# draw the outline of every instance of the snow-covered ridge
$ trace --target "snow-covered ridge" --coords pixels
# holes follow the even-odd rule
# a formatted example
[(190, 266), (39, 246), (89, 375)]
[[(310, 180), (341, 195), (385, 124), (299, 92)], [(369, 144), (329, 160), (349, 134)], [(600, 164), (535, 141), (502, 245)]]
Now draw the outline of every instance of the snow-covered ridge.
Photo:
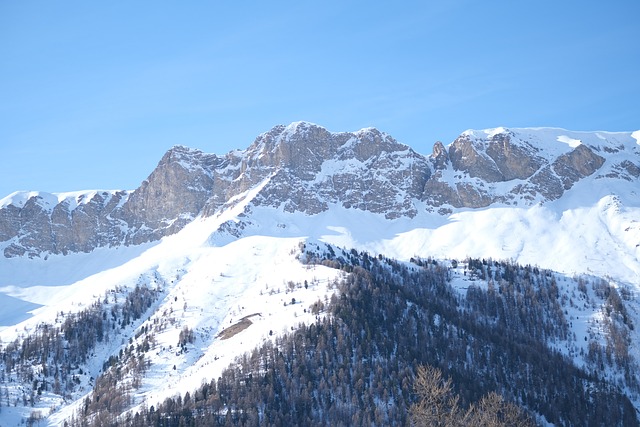
[[(331, 297), (330, 283), (339, 276), (337, 271), (319, 266), (305, 266), (296, 259), (304, 242), (322, 242), (405, 260), (418, 256), (461, 260), (467, 257), (506, 259), (560, 271), (568, 277), (585, 273), (602, 276), (609, 273), (608, 282), (636, 291), (640, 290), (639, 275), (640, 208), (625, 206), (618, 197), (608, 196), (591, 207), (566, 209), (553, 204), (526, 208), (502, 207), (462, 211), (447, 217), (434, 213), (422, 213), (413, 218), (402, 217), (390, 220), (380, 214), (332, 205), (326, 211), (313, 215), (265, 206), (254, 206), (250, 203), (261, 188), (257, 187), (240, 196), (217, 216), (195, 219), (180, 231), (141, 251), (121, 254), (122, 248), (102, 249), (93, 253), (52, 256), (49, 265), (58, 266), (68, 258), (84, 264), (105, 265), (115, 257), (122, 263), (76, 280), (64, 280), (65, 273), (58, 270), (57, 286), (30, 286), (28, 274), (41, 274), (49, 261), (14, 258), (3, 262), (21, 264), (14, 277), (22, 276), (21, 285), (0, 289), (1, 293), (42, 307), (24, 306), (34, 317), (16, 317), (16, 322), (0, 333), (3, 342), (10, 342), (21, 332), (34, 330), (41, 322), (54, 322), (59, 312), (78, 311), (89, 306), (95, 299), (114, 301), (113, 287), (128, 290), (141, 283), (154, 289), (161, 285), (161, 298), (147, 317), (121, 331), (132, 338), (133, 346), (143, 345), (135, 332), (154, 327), (157, 331), (153, 352), (149, 352), (150, 369), (135, 392), (136, 404), (152, 405), (176, 393), (192, 392), (202, 381), (217, 377), (222, 369), (239, 354), (302, 322), (314, 321), (309, 309), (313, 302)], [(47, 414), (51, 405), (62, 409), (53, 413), (50, 423), (63, 423), (85, 399), (82, 391), (74, 395), (75, 403), (65, 402), (49, 391), (36, 406)], [(97, 350), (82, 381), (98, 374), (103, 361), (123, 347), (118, 337)], [(251, 315), (249, 327), (227, 340), (220, 339), (220, 332)], [(185, 327), (194, 331), (196, 338), (185, 353), (177, 348), (179, 334)], [(453, 274), (459, 288), (483, 284), (463, 273), (461, 268)], [(3, 408), (3, 414), (32, 410), (26, 407), (17, 409)], [(226, 233), (224, 224), (234, 224), (237, 234)], [(575, 315), (588, 316), (590, 310), (573, 311)], [(84, 393), (89, 391), (91, 383), (83, 381)], [(573, 290), (568, 288), (562, 291), (570, 297)], [(261, 182), (262, 189), (269, 183), (268, 179)], [(118, 294), (120, 303), (125, 296)]]
[[(78, 191), (55, 193), (51, 193), (39, 191), (17, 191), (1, 199), (0, 200), (0, 209), (12, 205), (19, 208), (23, 208), (28, 201), (32, 199), (40, 206), (48, 210), (51, 210), (60, 204), (66, 204), (69, 210), (73, 210), (80, 205), (89, 203), (98, 193), (103, 199), (107, 200), (115, 194), (124, 192), (121, 190), (84, 190)], [(126, 190), (124, 193), (128, 193)]]
[(514, 128), (499, 127), (482, 130), (467, 130), (461, 134), (478, 143), (486, 143), (497, 135), (508, 135), (512, 137), (512, 143), (527, 144), (535, 148), (537, 152), (551, 159), (568, 152), (575, 148), (581, 143), (599, 151), (608, 149), (625, 150), (633, 152), (637, 145), (640, 132), (575, 131), (550, 127)]
[[(98, 300), (121, 304), (125, 294), (139, 284), (159, 290), (159, 298), (146, 317), (120, 331), (137, 346), (143, 344), (135, 332), (157, 326), (157, 344), (149, 355), (152, 367), (136, 391), (136, 404), (151, 404), (177, 392), (192, 391), (204, 379), (214, 377), (239, 353), (301, 322), (314, 321), (308, 307), (316, 301), (331, 297), (330, 282), (339, 276), (335, 270), (302, 265), (297, 257), (304, 242), (319, 242), (407, 261), (413, 257), (506, 259), (547, 268), (569, 277), (587, 274), (606, 278), (608, 284), (640, 293), (640, 186), (639, 133), (577, 132), (548, 128), (469, 131), (447, 146), (438, 144), (431, 155), (422, 155), (374, 128), (337, 134), (303, 121), (262, 134), (250, 148), (220, 156), (181, 146), (171, 148), (145, 182), (133, 192), (93, 191), (51, 194), (37, 192), (15, 193), (0, 203), (0, 248), (12, 258), (0, 258), (0, 303), (13, 307), (1, 316), (0, 337), (6, 343), (44, 323), (55, 322), (61, 312), (78, 312)], [(106, 358), (129, 345), (119, 337), (99, 348), (80, 382), (86, 393)], [(72, 405), (48, 391), (37, 408), (48, 414), (51, 406), (63, 406), (49, 421), (61, 424), (84, 400), (79, 390)], [(220, 340), (219, 333), (249, 316), (252, 324), (228, 340)], [(192, 329), (197, 339), (184, 352), (176, 347), (181, 329)], [(456, 281), (467, 288), (474, 279), (457, 270)], [(588, 317), (587, 307), (569, 313)], [(3, 414), (19, 411), (3, 407)], [(570, 299), (572, 289), (563, 290)]]
[[(640, 150), (634, 132), (578, 132), (555, 128), (500, 128), (466, 131), (447, 146), (437, 142), (431, 155), (422, 155), (375, 128), (366, 128), (353, 132), (332, 132), (310, 122), (295, 122), (288, 125), (279, 125), (262, 134), (246, 149), (218, 155), (179, 145), (169, 150), (142, 185), (133, 192), (95, 191), (50, 194), (38, 192), (14, 193), (0, 201), (0, 217), (6, 224), (0, 231), (0, 248), (6, 256), (44, 256), (48, 253), (89, 251), (96, 247), (137, 244), (154, 241), (178, 231), (195, 218), (215, 215), (233, 199), (272, 177), (255, 195), (251, 205), (278, 207), (313, 215), (326, 211), (332, 205), (385, 215), (387, 219), (416, 216), (424, 212), (431, 212), (446, 216), (467, 209), (478, 209), (493, 206), (531, 206), (563, 199), (582, 181), (599, 190), (592, 195), (591, 203), (613, 191), (626, 203), (634, 203), (629, 184), (640, 179)], [(98, 224), (99, 232), (90, 232), (91, 224)]]

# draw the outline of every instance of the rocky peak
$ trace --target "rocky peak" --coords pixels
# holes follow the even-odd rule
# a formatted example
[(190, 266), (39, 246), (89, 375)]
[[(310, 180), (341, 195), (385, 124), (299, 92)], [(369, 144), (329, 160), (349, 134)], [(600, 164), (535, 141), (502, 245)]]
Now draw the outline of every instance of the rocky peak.
[(343, 142), (340, 137), (317, 125), (305, 122), (297, 122), (287, 126), (279, 125), (260, 135), (256, 140), (246, 151), (245, 161), (248, 167), (288, 168), (295, 174), (304, 179), (309, 179), (317, 172), (323, 161), (335, 154), (338, 147)]
[(368, 128), (353, 132), (332, 132), (308, 122), (296, 122), (287, 126), (279, 125), (262, 134), (244, 151), (235, 151), (219, 156), (182, 146), (175, 146), (166, 153), (146, 180), (133, 192), (88, 192), (71, 196), (40, 193), (21, 193), (0, 201), (0, 248), (6, 256), (38, 256), (42, 253), (65, 253), (71, 251), (89, 251), (99, 246), (135, 244), (155, 240), (179, 230), (198, 215), (207, 216), (215, 215), (248, 195), (252, 197), (247, 206), (265, 206), (312, 215), (337, 206), (382, 214), (385, 218), (414, 217), (424, 210), (448, 214), (459, 208), (478, 208), (496, 204), (527, 206), (560, 198), (579, 181), (587, 178), (632, 181), (640, 179), (640, 149), (635, 137), (628, 133), (583, 133), (554, 129), (490, 129), (482, 131), (466, 131), (448, 146), (436, 141), (428, 159), (375, 128)]
[[(579, 133), (550, 128), (528, 129), (515, 129), (498, 128), (481, 131), (465, 131), (449, 146), (448, 157), (444, 146), (436, 144), (431, 158), (435, 171), (425, 186), (424, 200), (431, 206), (444, 213), (456, 208), (479, 208), (495, 203), (515, 205), (526, 205), (558, 199), (578, 181), (592, 175), (604, 166), (606, 159), (595, 152), (636, 156), (635, 148), (629, 139), (624, 145), (619, 142), (616, 135), (603, 133)], [(624, 176), (631, 180), (634, 163), (620, 163), (616, 166), (612, 163), (614, 170), (601, 176), (612, 177)], [(582, 138), (590, 143), (583, 143)]]
[(433, 161), (434, 167), (437, 170), (442, 170), (446, 168), (450, 161), (448, 153), (444, 145), (441, 141), (437, 141), (434, 145), (431, 157)]
[[(192, 219), (197, 216), (209, 197), (213, 183), (213, 179), (210, 169), (224, 162), (215, 155), (208, 154), (181, 146), (175, 146), (165, 154), (149, 177), (133, 192), (123, 207), (120, 217), (130, 225), (140, 231), (133, 237), (133, 242), (142, 242), (163, 234), (160, 230), (167, 228), (179, 229)], [(145, 230), (152, 230), (153, 236), (146, 236)]]
[(502, 181), (508, 181), (516, 179), (524, 180), (529, 178), (544, 164), (544, 159), (537, 155), (537, 148), (526, 142), (514, 143), (515, 135), (509, 131), (502, 133), (498, 133), (491, 137), (485, 152), (492, 159), (496, 166), (502, 177)]
[(375, 128), (365, 128), (355, 133), (348, 139), (346, 144), (340, 148), (340, 158), (347, 158), (352, 157), (362, 162), (364, 162), (372, 158), (377, 157), (385, 153), (404, 152), (410, 149), (408, 146), (399, 143), (393, 138), (387, 134)]
[(486, 138), (479, 138), (470, 133), (465, 133), (458, 137), (450, 147), (449, 155), (454, 169), (467, 173), (472, 177), (478, 177), (487, 182), (502, 182), (517, 179), (523, 180), (531, 177), (544, 163), (544, 159), (537, 155), (537, 148), (529, 143), (522, 141), (518, 141), (514, 133), (501, 127), (499, 132), (491, 134)]
[(605, 160), (604, 158), (594, 153), (592, 149), (580, 143), (575, 149), (568, 153), (560, 156), (553, 162), (552, 167), (554, 171), (561, 181), (565, 190), (570, 189), (574, 183), (581, 179), (593, 174), (604, 164)]
[(314, 214), (327, 209), (330, 204), (337, 203), (344, 206), (383, 213), (393, 216), (415, 213), (415, 206), (408, 198), (419, 199), (429, 169), (424, 158), (405, 145), (400, 144), (388, 135), (374, 128), (368, 128), (352, 133), (346, 132), (334, 133), (318, 126), (304, 122), (300, 122), (287, 126), (278, 126), (260, 136), (247, 151), (246, 159), (255, 168), (251, 175), (263, 179), (268, 175), (255, 173), (261, 166), (271, 173), (270, 182), (260, 191), (255, 204), (277, 207), (283, 205), (285, 210), (298, 211)]
[(125, 191), (93, 191), (53, 194), (41, 192), (15, 193), (17, 200), (0, 207), (0, 246), (5, 257), (24, 256), (33, 257), (45, 253), (89, 252), (97, 247), (123, 244), (125, 237), (123, 223), (115, 216), (130, 194)]
[(449, 149), (449, 158), (454, 170), (465, 172), (471, 177), (476, 177), (488, 182), (498, 182), (504, 179), (493, 160), (481, 149), (474, 142), (468, 135), (463, 134), (456, 139), (451, 145)]
[(360, 161), (365, 161), (386, 152), (407, 151), (409, 147), (399, 143), (389, 135), (374, 128), (365, 128), (355, 132), (331, 132), (320, 126), (306, 122), (296, 122), (287, 126), (279, 125), (260, 135), (246, 151), (247, 157), (253, 160), (255, 164), (288, 167), (292, 168), (303, 167), (308, 163), (319, 163), (334, 158), (354, 158)]

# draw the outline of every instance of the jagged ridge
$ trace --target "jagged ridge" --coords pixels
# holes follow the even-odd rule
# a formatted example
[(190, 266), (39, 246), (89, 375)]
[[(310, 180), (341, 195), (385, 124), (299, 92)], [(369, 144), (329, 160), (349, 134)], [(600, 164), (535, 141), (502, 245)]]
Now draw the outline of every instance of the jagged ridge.
[(637, 181), (640, 177), (640, 157), (636, 133), (572, 132), (559, 129), (511, 129), (499, 128), (482, 131), (466, 131), (447, 147), (437, 141), (430, 156), (424, 156), (375, 128), (335, 133), (308, 122), (298, 122), (285, 126), (279, 125), (259, 136), (247, 149), (220, 156), (181, 146), (174, 147), (165, 154), (154, 171), (135, 191), (96, 191), (53, 195), (45, 193), (16, 193), (0, 201), (0, 245), (5, 257), (42, 255), (48, 253), (89, 252), (97, 247), (138, 244), (156, 240), (178, 231), (197, 216), (214, 216), (247, 191), (262, 183), (251, 205), (277, 207), (289, 212), (320, 213), (335, 205), (371, 212), (393, 219), (431, 212), (447, 215), (464, 208), (481, 208), (496, 204), (527, 206), (559, 199), (579, 181), (593, 175), (594, 179)]

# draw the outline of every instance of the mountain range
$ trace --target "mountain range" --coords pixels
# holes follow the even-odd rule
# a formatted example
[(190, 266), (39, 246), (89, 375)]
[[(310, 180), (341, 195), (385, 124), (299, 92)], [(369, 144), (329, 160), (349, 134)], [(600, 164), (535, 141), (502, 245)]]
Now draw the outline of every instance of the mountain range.
[[(577, 367), (589, 370), (588, 351), (596, 343), (604, 348), (613, 340), (610, 323), (624, 331), (628, 360), (600, 372), (639, 410), (637, 364), (640, 338), (632, 325), (640, 321), (640, 306), (635, 296), (640, 286), (640, 132), (578, 132), (552, 128), (501, 128), (466, 131), (448, 145), (436, 141), (431, 155), (423, 155), (373, 127), (353, 132), (331, 132), (313, 123), (297, 122), (261, 133), (247, 149), (217, 155), (178, 145), (169, 150), (144, 182), (135, 190), (95, 190), (64, 193), (16, 192), (0, 200), (0, 303), (6, 308), (0, 316), (1, 343), (23, 342), (44, 328), (53, 328), (99, 304), (118, 324), (108, 339), (99, 340), (75, 365), (67, 391), (55, 390), (55, 380), (38, 368), (29, 375), (9, 370), (5, 361), (0, 386), (0, 425), (10, 425), (36, 411), (53, 425), (75, 417), (114, 359), (136, 341), (140, 345), (153, 325), (155, 332), (143, 374), (126, 376), (128, 382), (137, 379), (131, 401), (117, 414), (134, 413), (176, 394), (192, 392), (203, 382), (216, 377), (239, 356), (258, 345), (333, 315), (312, 310), (313, 303), (329, 301), (354, 265), (370, 266), (363, 254), (413, 265), (429, 257), (448, 267), (450, 283), (459, 297), (470, 298), (468, 289), (477, 286), (488, 291), (493, 285), (485, 270), (474, 268), (474, 259), (499, 260), (544, 269), (560, 284), (557, 297), (572, 338), (547, 339), (544, 344), (571, 359)], [(125, 321), (123, 303), (142, 288), (154, 290), (146, 308)], [(623, 295), (620, 321), (606, 322), (610, 289), (598, 297), (603, 285)], [(602, 303), (575, 304), (577, 291), (583, 282), (595, 283), (584, 298)], [(553, 417), (530, 403), (529, 410), (543, 422)]]
[(630, 133), (570, 132), (558, 129), (498, 129), (465, 132), (447, 147), (437, 141), (430, 156), (423, 156), (372, 127), (353, 133), (332, 133), (316, 125), (298, 121), (288, 126), (278, 126), (259, 136), (249, 148), (220, 156), (177, 145), (168, 151), (148, 178), (135, 191), (98, 191), (52, 194), (37, 192), (19, 192), (6, 197), (0, 204), (0, 240), (5, 257), (91, 251), (96, 248), (138, 244), (157, 240), (178, 231), (197, 216), (211, 217), (251, 189), (261, 186), (251, 204), (313, 215), (328, 211), (333, 205), (383, 215), (386, 219), (411, 218), (435, 211), (443, 216), (469, 208), (477, 209), (492, 206), (514, 206), (529, 207), (559, 199), (577, 183), (590, 176), (600, 197), (615, 193), (616, 182), (634, 182), (640, 178), (638, 143)]

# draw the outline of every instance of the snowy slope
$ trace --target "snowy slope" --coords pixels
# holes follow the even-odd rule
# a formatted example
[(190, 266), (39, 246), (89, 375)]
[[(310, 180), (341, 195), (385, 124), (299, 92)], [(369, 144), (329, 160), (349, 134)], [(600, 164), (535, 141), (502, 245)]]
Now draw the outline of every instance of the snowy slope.
[[(217, 211), (198, 216), (178, 233), (138, 246), (99, 247), (88, 253), (53, 254), (40, 258), (17, 257), (0, 259), (0, 338), (4, 344), (35, 330), (38, 324), (58, 322), (59, 313), (79, 312), (97, 300), (122, 298), (138, 284), (158, 290), (159, 298), (144, 316), (95, 350), (78, 391), (67, 401), (48, 392), (34, 408), (49, 416), (48, 423), (56, 426), (75, 413), (109, 356), (149, 338), (144, 330), (154, 330), (154, 345), (149, 357), (150, 368), (134, 392), (134, 405), (151, 405), (173, 395), (193, 390), (204, 380), (214, 378), (240, 354), (298, 324), (315, 320), (309, 306), (332, 295), (331, 284), (341, 273), (321, 266), (309, 267), (299, 262), (300, 246), (306, 241), (317, 241), (405, 260), (415, 256), (462, 259), (469, 257), (508, 259), (553, 270), (565, 277), (586, 274), (607, 278), (614, 285), (640, 291), (640, 203), (637, 180), (625, 161), (638, 164), (640, 133), (572, 132), (560, 129), (495, 129), (463, 133), (481, 153), (487, 138), (509, 132), (512, 145), (532, 150), (548, 163), (584, 144), (607, 159), (597, 172), (572, 184), (559, 199), (550, 201), (540, 197), (531, 205), (495, 203), (481, 209), (455, 208), (446, 214), (432, 210), (425, 200), (412, 199), (411, 216), (394, 217), (349, 205), (327, 196), (326, 208), (314, 214), (289, 209), (287, 203), (263, 203), (265, 190), (281, 184), (277, 169), (263, 175), (260, 182), (226, 200)], [(331, 184), (337, 170), (346, 176), (367, 166), (354, 156), (330, 158), (316, 165), (319, 172), (307, 181), (309, 186)], [(38, 193), (43, 208), (64, 202), (76, 207), (92, 197), (92, 192), (53, 194)], [(20, 406), (0, 412), (0, 425), (15, 425), (34, 409)], [(447, 166), (440, 177), (452, 187), (462, 182), (477, 184), (477, 180)], [(594, 311), (573, 309), (572, 315), (586, 320), (575, 325), (577, 336), (585, 336), (589, 320), (598, 314)], [(23, 206), (34, 194), (15, 193), (1, 201), (0, 206)], [(515, 188), (520, 180), (487, 184), (483, 189), (496, 194)], [(299, 123), (282, 129), (280, 143), (308, 128)], [(184, 327), (194, 331), (196, 340), (179, 349), (179, 336)], [(412, 170), (413, 158), (399, 157), (388, 169)], [(237, 324), (247, 325), (250, 320), (248, 328), (225, 340), (219, 334)], [(640, 310), (635, 299), (631, 304), (636, 325), (640, 320)], [(634, 355), (640, 354), (637, 333), (632, 344)], [(346, 140), (341, 152), (350, 151), (355, 140)], [(405, 193), (396, 195), (399, 206), (409, 196)], [(460, 272), (456, 278), (463, 290), (466, 280)], [(570, 296), (569, 280), (563, 292)]]
[[(234, 219), (246, 204), (239, 205), (217, 217), (195, 220), (178, 234), (166, 238), (154, 247), (137, 248), (138, 253), (114, 248), (47, 260), (60, 267), (84, 259), (97, 269), (121, 261), (121, 265), (92, 274), (89, 268), (82, 274), (60, 268), (51, 278), (53, 286), (46, 286), (44, 280), (37, 286), (9, 286), (2, 291), (22, 299), (16, 310), (31, 309), (34, 303), (42, 306), (31, 311), (32, 317), (23, 321), (25, 314), (5, 311), (2, 318), (7, 324), (17, 324), (0, 331), (1, 342), (9, 342), (22, 334), (34, 331), (39, 323), (55, 324), (61, 311), (65, 313), (82, 310), (97, 300), (108, 300), (116, 287), (121, 300), (136, 284), (160, 290), (161, 298), (149, 313), (149, 318), (128, 327), (96, 350), (91, 359), (79, 393), (75, 395), (80, 405), (84, 393), (91, 391), (92, 379), (98, 376), (105, 360), (127, 346), (126, 338), (142, 328), (151, 325), (155, 332), (155, 343), (148, 361), (151, 368), (133, 397), (138, 404), (155, 404), (168, 396), (193, 390), (205, 379), (214, 378), (240, 354), (251, 349), (262, 341), (276, 336), (300, 323), (314, 321), (310, 308), (317, 300), (324, 300), (333, 293), (329, 285), (339, 276), (339, 271), (320, 266), (305, 266), (298, 259), (304, 238), (284, 238), (264, 236), (247, 237), (221, 246), (212, 245), (210, 237), (223, 221)], [(67, 405), (60, 397), (49, 393), (44, 396), (35, 409), (46, 415), (54, 408), (64, 408), (51, 416), (49, 423), (56, 426), (75, 413), (76, 404)], [(31, 413), (34, 408), (4, 408), (0, 416), (0, 425), (14, 425)], [(219, 334), (247, 316), (252, 323), (247, 329), (227, 339), (220, 338)], [(186, 352), (178, 350), (179, 333), (186, 326), (195, 332), (195, 342), (189, 345)], [(29, 275), (15, 264), (20, 260), (11, 260), (15, 272), (20, 271), (23, 277), (15, 282), (25, 284)], [(45, 261), (36, 259), (29, 261), (42, 269)], [(14, 303), (16, 298), (8, 295), (9, 302)], [(17, 389), (11, 391), (13, 397), (19, 393)]]
[[(312, 216), (293, 214), (270, 208), (253, 208), (252, 214), (245, 215), (236, 227), (243, 236), (261, 234), (281, 236), (296, 236), (305, 235), (340, 247), (353, 248), (405, 260), (414, 256), (462, 259), (466, 257), (491, 257), (495, 259), (511, 259), (522, 264), (538, 265), (556, 271), (571, 274), (587, 273), (610, 277), (640, 288), (640, 207), (625, 206), (616, 196), (605, 196), (593, 205), (577, 203), (574, 209), (566, 209), (560, 204), (536, 205), (530, 208), (498, 207), (462, 211), (446, 217), (433, 213), (424, 213), (413, 218), (386, 219), (381, 215), (333, 206), (328, 212)], [(224, 243), (236, 237), (226, 231), (214, 234), (214, 242)]]
[[(406, 260), (416, 255), (463, 259), (467, 256), (514, 260), (520, 263), (540, 265), (572, 276), (581, 273), (611, 277), (612, 282), (639, 290), (638, 243), (640, 239), (637, 208), (625, 208), (613, 197), (604, 198), (594, 206), (563, 210), (548, 206), (535, 206), (529, 209), (501, 207), (461, 212), (446, 218), (436, 214), (425, 214), (412, 219), (387, 220), (382, 215), (335, 207), (324, 213), (312, 216), (270, 208), (248, 206), (248, 197), (232, 212), (198, 220), (122, 265), (87, 277), (75, 283), (54, 288), (44, 286), (21, 288), (13, 293), (26, 300), (46, 304), (43, 290), (56, 289), (48, 297), (49, 304), (33, 311), (34, 317), (0, 333), (4, 343), (14, 338), (15, 332), (33, 328), (37, 323), (53, 321), (59, 311), (79, 310), (115, 286), (130, 288), (139, 283), (162, 288), (162, 298), (148, 319), (131, 327), (130, 335), (144, 326), (159, 325), (150, 359), (151, 368), (134, 394), (136, 405), (151, 405), (173, 395), (193, 390), (205, 379), (215, 378), (238, 355), (267, 339), (304, 321), (314, 321), (309, 308), (315, 301), (331, 296), (327, 285), (337, 278), (337, 271), (318, 266), (309, 269), (299, 262), (300, 244), (306, 240), (317, 240), (347, 248), (352, 247)], [(65, 406), (53, 397), (43, 401), (45, 413), (51, 405), (64, 408), (49, 419), (53, 426), (72, 414), (84, 397), (78, 395), (77, 403)], [(123, 347), (117, 340), (95, 354), (91, 376), (96, 377), (104, 360)], [(252, 326), (228, 340), (221, 340), (217, 335), (246, 316), (250, 316)], [(179, 333), (185, 326), (195, 330), (196, 339), (184, 354), (177, 346)], [(223, 223), (242, 225), (240, 239), (218, 229)], [(589, 319), (597, 312), (573, 310), (574, 316)], [(577, 336), (585, 336), (588, 323), (576, 322)], [(309, 288), (288, 285), (289, 281), (302, 284), (306, 279)], [(96, 258), (109, 258), (106, 252), (92, 254)], [(637, 338), (632, 351), (638, 355)], [(132, 343), (141, 344), (145, 334)], [(571, 287), (562, 291), (570, 295)]]
[[(156, 330), (155, 343), (148, 358), (151, 368), (134, 394), (136, 404), (152, 405), (178, 393), (191, 392), (203, 382), (218, 377), (223, 368), (232, 363), (237, 356), (270, 338), (294, 327), (300, 322), (311, 322), (314, 318), (308, 307), (331, 292), (327, 285), (337, 277), (337, 271), (324, 267), (305, 268), (296, 258), (299, 251), (300, 239), (277, 239), (257, 236), (243, 239), (222, 247), (200, 247), (177, 256), (160, 259), (154, 271), (154, 277), (162, 277), (166, 286), (163, 299), (150, 317), (137, 328), (151, 326)], [(247, 329), (228, 339), (221, 339), (218, 334), (246, 317), (252, 322)], [(179, 332), (186, 327), (195, 331), (195, 342), (187, 346), (186, 353), (178, 349)], [(76, 405), (72, 404), (50, 419), (53, 424), (57, 423), (72, 415)], [(97, 356), (97, 361), (107, 359), (110, 352)], [(141, 335), (132, 345), (140, 344), (146, 336)], [(287, 283), (291, 281), (297, 285), (292, 289)], [(251, 261), (247, 262), (247, 254), (251, 254)], [(304, 288), (305, 279), (309, 286)]]

